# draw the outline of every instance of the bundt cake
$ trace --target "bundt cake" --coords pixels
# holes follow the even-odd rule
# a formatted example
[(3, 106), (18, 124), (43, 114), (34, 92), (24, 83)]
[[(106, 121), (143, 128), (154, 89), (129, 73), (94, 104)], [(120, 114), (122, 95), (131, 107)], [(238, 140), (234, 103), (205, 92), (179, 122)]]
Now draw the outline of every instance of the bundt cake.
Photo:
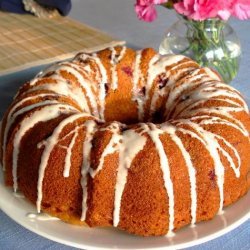
[(34, 79), (22, 86), (2, 119), (1, 138), (1, 161), (7, 186), (13, 185), (15, 191), (20, 190), (24, 196), (37, 206), (38, 212), (42, 211), (70, 223), (82, 225), (107, 227), (113, 226), (131, 233), (144, 236), (170, 234), (175, 230), (189, 224), (210, 219), (222, 211), (223, 207), (235, 202), (247, 192), (250, 186), (249, 180), (250, 164), (250, 144), (249, 140), (250, 118), (247, 106), (240, 93), (232, 87), (224, 84), (216, 73), (207, 68), (201, 68), (192, 60), (180, 55), (161, 56), (152, 49), (137, 51), (121, 46), (117, 46), (93, 53), (78, 53), (73, 60), (56, 63), (37, 75)]

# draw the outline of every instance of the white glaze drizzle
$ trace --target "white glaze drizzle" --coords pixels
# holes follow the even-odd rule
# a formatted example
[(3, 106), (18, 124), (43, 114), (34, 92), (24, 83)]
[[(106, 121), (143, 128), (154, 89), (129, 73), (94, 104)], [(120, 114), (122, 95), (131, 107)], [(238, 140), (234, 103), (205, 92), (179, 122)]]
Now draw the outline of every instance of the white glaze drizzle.
[[(209, 120), (205, 121), (204, 120), (204, 124), (221, 124), (229, 126), (236, 129), (246, 137), (250, 136), (248, 131), (243, 124), (243, 123), (233, 117), (230, 113), (222, 111), (225, 109), (216, 110), (218, 109), (200, 108), (202, 109), (199, 109), (187, 112), (187, 114), (185, 115), (191, 116), (190, 120), (198, 119), (203, 117), (200, 115), (197, 116), (197, 113), (204, 112), (202, 113), (206, 113), (206, 115), (210, 115), (209, 118)], [(223, 116), (229, 119), (230, 120), (228, 120), (219, 116)], [(211, 118), (211, 114), (213, 115)], [(212, 122), (211, 120), (212, 118)]]
[(213, 71), (209, 68), (205, 67), (203, 68), (209, 76), (213, 79), (217, 81), (220, 81), (221, 80), (219, 76)]
[(86, 80), (81, 73), (77, 70), (77, 66), (75, 64), (71, 63), (69, 66), (66, 64), (62, 64), (58, 71), (66, 71), (71, 74), (75, 76), (79, 84), (83, 87), (85, 91), (91, 107), (92, 109), (92, 114), (96, 116), (98, 116), (98, 109), (96, 99), (91, 89), (90, 85), (86, 83)]
[(111, 89), (115, 90), (116, 88), (117, 90), (118, 84), (117, 82), (118, 80), (116, 69), (116, 49), (112, 47), (110, 48), (111, 52), (111, 57), (110, 61), (111, 65)]
[[(196, 85), (205, 80), (209, 80), (206, 76), (200, 73), (201, 70), (199, 69), (194, 69), (186, 79), (185, 77), (185, 81), (182, 85), (181, 83), (179, 86), (172, 85), (174, 86), (172, 87), (165, 105), (165, 114), (167, 115), (167, 119), (168, 119), (172, 109), (176, 106), (176, 101), (178, 96), (180, 96), (182, 92), (188, 88), (188, 87), (191, 88)], [(183, 81), (181, 78), (180, 81)]]
[(231, 156), (221, 147), (220, 149), (229, 162), (231, 166), (231, 167), (234, 171), (237, 178), (241, 177), (240, 176), (240, 172), (241, 160), (238, 152), (233, 145), (226, 140), (226, 139), (221, 136), (217, 135), (215, 135), (215, 138), (223, 141), (223, 143), (233, 151), (234, 155), (237, 160), (237, 167), (235, 164)]
[(98, 66), (98, 67), (100, 71), (101, 76), (99, 80), (99, 103), (100, 107), (99, 114), (100, 119), (104, 121), (105, 119), (105, 101), (106, 95), (105, 84), (107, 84), (108, 80), (107, 72), (99, 57), (95, 56), (95, 61)]
[(90, 113), (90, 109), (85, 101), (80, 102), (82, 101), (80, 100), (85, 100), (85, 98), (82, 92), (82, 91), (77, 88), (73, 88), (64, 80), (58, 76), (56, 77), (58, 78), (53, 78), (58, 81), (55, 83), (44, 83), (40, 85), (35, 85), (27, 91), (27, 93), (35, 91), (44, 90), (48, 90), (58, 94), (59, 95), (67, 96), (76, 102), (82, 110)]
[(99, 80), (99, 106), (100, 104), (99, 115), (100, 119), (103, 120), (105, 119), (104, 115), (105, 109), (105, 99), (106, 95), (105, 88), (105, 84), (107, 84), (108, 80), (107, 72), (103, 64), (100, 59), (95, 52), (91, 55), (87, 54), (82, 53), (84, 54), (80, 54), (77, 58), (76, 56), (75, 60), (80, 60), (78, 59), (85, 60), (90, 60), (94, 61), (98, 68), (100, 72), (101, 76)]
[(212, 87), (219, 88), (231, 91), (231, 92), (236, 94), (240, 99), (244, 106), (247, 111), (248, 109), (248, 107), (245, 101), (242, 97), (240, 92), (236, 89), (231, 86), (224, 83), (220, 81), (214, 81), (212, 85), (210, 86)]
[[(152, 116), (156, 110), (156, 104), (160, 96), (164, 96), (168, 93), (167, 90), (168, 85), (171, 85), (171, 81), (172, 82), (169, 78), (168, 82), (165, 87), (164, 87), (160, 89), (156, 89), (154, 92), (153, 96), (151, 100), (150, 111), (150, 116), (152, 120)], [(165, 78), (166, 80), (169, 77), (166, 73)]]
[[(182, 61), (185, 57), (180, 55), (170, 55), (163, 57), (158, 56), (160, 55), (155, 55), (157, 56), (153, 57), (149, 64), (148, 74), (147, 83), (147, 87), (145, 87), (149, 90), (153, 82), (156, 78), (158, 76), (161, 74), (166, 72), (166, 67), (170, 66)], [(148, 96), (146, 96), (146, 99), (148, 99)]]
[(114, 122), (105, 129), (108, 130), (112, 133), (112, 136), (109, 143), (108, 144), (105, 148), (99, 160), (99, 162), (98, 167), (94, 170), (91, 168), (89, 169), (89, 173), (93, 179), (100, 171), (101, 171), (103, 166), (104, 162), (106, 156), (115, 152), (118, 150), (119, 150), (119, 141), (121, 140), (121, 136), (119, 135), (120, 127), (119, 123), (115, 122)]
[[(207, 131), (197, 124), (188, 120), (178, 120), (179, 124), (185, 124), (189, 125), (189, 126), (200, 134), (200, 136), (196, 136), (198, 135), (186, 129), (178, 129), (182, 132), (188, 134), (202, 142), (205, 147), (210, 154), (214, 162), (215, 173), (217, 178), (217, 183), (219, 191), (220, 200), (219, 209), (219, 213), (222, 213), (223, 208), (224, 194), (224, 167), (221, 161), (220, 156), (218, 151), (222, 152), (223, 154), (224, 150), (221, 150), (221, 147), (217, 140), (216, 135), (208, 131)], [(229, 161), (231, 168), (234, 169), (234, 166), (233, 166), (231, 161)]]
[[(135, 99), (137, 103), (138, 113), (138, 117), (139, 121), (143, 121), (145, 112), (144, 107), (147, 101), (149, 96), (149, 92), (153, 83), (154, 78), (151, 78), (152, 73), (155, 72), (151, 69), (155, 69), (154, 65), (159, 61), (161, 57), (157, 54), (153, 56), (149, 62), (148, 68), (148, 72), (146, 78), (146, 80), (144, 77), (140, 77), (141, 75), (142, 76), (140, 69), (140, 64), (141, 56), (139, 53), (137, 58), (139, 65), (137, 66), (136, 64), (136, 69), (138, 66), (139, 73), (139, 77), (138, 81), (141, 79), (142, 82), (143, 80), (142, 88), (144, 89), (143, 93), (139, 93), (142, 91), (135, 89), (134, 94), (135, 92), (134, 101)], [(158, 76), (156, 75), (161, 74), (159, 73), (155, 75)]]
[(78, 133), (79, 127), (77, 127), (74, 132), (74, 134), (68, 147), (67, 148), (65, 160), (64, 170), (63, 175), (65, 178), (69, 177), (71, 164), (71, 158), (73, 150), (74, 144), (75, 146), (76, 139), (78, 135)]
[(193, 165), (190, 155), (185, 148), (181, 140), (176, 134), (176, 128), (170, 124), (168, 123), (164, 123), (166, 124), (162, 124), (161, 129), (169, 134), (171, 138), (179, 148), (182, 154), (186, 164), (188, 171), (189, 175), (191, 199), (191, 215), (192, 221), (191, 219), (191, 224), (194, 225), (196, 221), (197, 199), (196, 182), (196, 171)]
[[(193, 81), (202, 77), (204, 75), (200, 74), (197, 77), (196, 75), (199, 70), (200, 72), (200, 69), (194, 69), (193, 66), (189, 66), (190, 62), (191, 61), (186, 61), (182, 62), (181, 58), (179, 62), (176, 66), (175, 63), (172, 68), (168, 71), (166, 71), (166, 70), (159, 74), (165, 73), (165, 79), (168, 79), (166, 86), (161, 89), (157, 91), (154, 91), (150, 106), (150, 113), (151, 115), (155, 112), (156, 108), (155, 108), (157, 100), (158, 100), (159, 96), (165, 96), (167, 92), (168, 93), (170, 94), (169, 95), (165, 105), (166, 105), (165, 109), (165, 113), (170, 113), (169, 108), (173, 106), (175, 106), (173, 102), (175, 101), (177, 95), (173, 95), (174, 93), (178, 94), (186, 88), (185, 84), (181, 84), (180, 86), (176, 87), (174, 83), (179, 80), (178, 79), (179, 75), (183, 72), (189, 72), (189, 78), (194, 77), (187, 82), (191, 84), (191, 80)], [(184, 65), (187, 64), (187, 67), (180, 69), (177, 68)], [(171, 91), (166, 92), (166, 88), (165, 87), (170, 87)], [(176, 69), (176, 71), (174, 75), (173, 70)], [(166, 65), (169, 66), (171, 65)]]
[(32, 116), (26, 118), (21, 121), (20, 126), (14, 137), (13, 142), (13, 152), (12, 157), (13, 161), (12, 165), (13, 181), (13, 187), (15, 192), (16, 192), (18, 187), (17, 178), (17, 173), (18, 159), (21, 141), (26, 132), (39, 122), (44, 122), (53, 119), (57, 117), (63, 113), (67, 113), (72, 112), (72, 110), (70, 106), (66, 104), (50, 104), (52, 105), (45, 106), (40, 109), (32, 114)]
[[(62, 94), (73, 99), (83, 110), (83, 111), (90, 112), (90, 111), (85, 95), (84, 95), (82, 90), (78, 88), (72, 88), (66, 79), (60, 74), (61, 70), (65, 70), (71, 74), (78, 80), (79, 84), (81, 84), (79, 77), (78, 79), (80, 73), (76, 71), (75, 67), (76, 68), (80, 69), (79, 68), (75, 63), (67, 62), (59, 62), (61, 63), (56, 63), (47, 68), (46, 70), (42, 72), (37, 76), (30, 82), (30, 87), (31, 87), (27, 92), (27, 93), (35, 90), (39, 90), (44, 89), (53, 91), (58, 94)], [(56, 80), (56, 83), (46, 83), (46, 82), (36, 86), (37, 81), (41, 79), (41, 77), (44, 77), (48, 72), (52, 72), (54, 73), (50, 76), (48, 77), (51, 79)]]
[(99, 86), (99, 98), (100, 110), (99, 115), (100, 113), (100, 119), (104, 121), (105, 119), (105, 103), (106, 93), (105, 84), (108, 84), (106, 83), (103, 81), (102, 81)]
[[(217, 183), (219, 188), (220, 196), (220, 207), (219, 211), (222, 212), (223, 200), (223, 195), (224, 173), (224, 167), (221, 161), (217, 150), (221, 152), (227, 159), (231, 167), (234, 171), (237, 178), (239, 178), (240, 174), (240, 168), (241, 162), (240, 157), (236, 149), (224, 138), (222, 136), (216, 135), (203, 129), (197, 124), (189, 122), (195, 120), (194, 118), (190, 120), (183, 120), (179, 121), (179, 124), (186, 124), (192, 127), (196, 131), (201, 135), (199, 136), (191, 131), (181, 128), (176, 129), (184, 134), (188, 134), (197, 139), (203, 144), (210, 154), (213, 159), (215, 163), (215, 167), (217, 179)], [(186, 164), (189, 170), (189, 174), (191, 187), (191, 197), (192, 203), (191, 207), (192, 223), (193, 225), (195, 222), (196, 210), (197, 202), (196, 193), (195, 174), (194, 169), (192, 166), (192, 162), (190, 158), (185, 149), (179, 140), (176, 135), (171, 137), (179, 147), (186, 161)], [(237, 160), (237, 167), (235, 164), (231, 156), (227, 151), (222, 148), (218, 142), (218, 140), (222, 140), (226, 145), (228, 147), (232, 150)], [(204, 124), (204, 120), (200, 124)], [(212, 117), (206, 116), (210, 119)], [(199, 116), (196, 118), (200, 118)]]
[[(162, 59), (160, 55), (157, 54), (153, 56), (149, 62), (148, 67), (147, 77), (145, 83), (145, 92), (144, 103), (148, 100), (149, 94), (149, 92), (153, 83), (154, 79), (163, 72), (165, 72), (165, 68), (167, 65), (166, 63), (165, 67), (156, 67), (156, 65), (160, 64), (160, 60)], [(167, 61), (166, 59), (165, 61)]]
[[(189, 105), (200, 101), (204, 101), (216, 98), (221, 98), (221, 96), (225, 97), (224, 101), (228, 103), (232, 102), (231, 98), (239, 100), (242, 104), (242, 105), (238, 103), (247, 113), (248, 109), (243, 99), (232, 89), (223, 86), (223, 88), (228, 88), (226, 89), (222, 89), (218, 87), (222, 84), (219, 83), (209, 82), (207, 84), (203, 84), (199, 87), (197, 88), (189, 94), (189, 99), (185, 100), (178, 104), (178, 110), (182, 110), (177, 114), (179, 114), (186, 109)], [(213, 85), (216, 84), (214, 88), (210, 87)], [(208, 91), (208, 89), (212, 89), (212, 91)], [(175, 94), (172, 98), (176, 98)], [(173, 92), (170, 93), (173, 95)]]
[(223, 105), (219, 106), (219, 105), (211, 107), (211, 106), (209, 107), (214, 109), (218, 108), (222, 108), (228, 112), (238, 112), (245, 111), (245, 109), (237, 102), (233, 101), (230, 99), (215, 98), (211, 98), (211, 99), (204, 100), (200, 100), (190, 104), (191, 105), (188, 105), (182, 109), (180, 111), (179, 109), (174, 112), (173, 117), (178, 117), (184, 112), (187, 110), (191, 110), (198, 106), (203, 104), (210, 100), (217, 101), (225, 102), (225, 103), (233, 105), (237, 107), (228, 107)]
[(81, 113), (82, 114), (74, 114), (68, 117), (58, 124), (58, 125), (53, 132), (53, 133), (46, 141), (45, 147), (41, 157), (41, 162), (39, 167), (38, 180), (37, 191), (38, 189), (37, 199), (37, 203), (36, 201), (37, 206), (37, 210), (40, 214), (41, 208), (41, 204), (43, 195), (42, 192), (43, 179), (44, 177), (46, 167), (49, 161), (50, 155), (53, 149), (56, 145), (59, 139), (59, 137), (63, 129), (69, 124), (74, 122), (78, 119), (82, 118), (83, 117), (87, 117), (90, 115)]
[[(173, 235), (174, 223), (174, 194), (173, 183), (171, 178), (169, 162), (163, 145), (160, 136), (164, 133), (162, 129), (157, 128), (155, 124), (145, 125), (147, 124), (142, 124), (142, 127), (144, 130), (151, 138), (153, 142), (154, 143), (160, 159), (160, 165), (163, 175), (164, 182), (166, 191), (169, 199), (169, 223), (168, 236), (172, 236)], [(168, 131), (174, 128), (172, 128), (172, 127), (168, 127)]]
[(125, 55), (126, 51), (126, 47), (124, 45), (121, 50), (120, 54), (117, 58), (117, 52), (115, 48), (113, 47), (108, 48), (111, 50), (111, 61), (110, 61), (112, 66), (111, 67), (111, 88), (112, 90), (116, 90), (118, 87), (118, 80), (117, 69), (117, 65), (123, 57)]
[[(184, 62), (181, 61), (186, 57), (180, 55), (176, 56), (172, 55), (168, 55), (168, 56), (158, 58), (152, 58), (152, 60), (149, 64), (148, 75), (146, 87), (146, 91), (145, 102), (148, 100), (149, 96), (149, 91), (151, 88), (153, 83), (157, 77), (163, 73), (167, 74), (166, 75), (166, 78), (169, 78), (168, 82), (166, 86), (172, 86), (178, 75), (184, 71), (190, 70), (194, 68), (192, 67), (189, 70), (189, 67), (186, 67), (182, 69), (178, 69), (175, 75), (173, 72), (170, 76), (170, 71), (166, 72), (166, 67), (171, 66), (172, 66), (170, 70), (172, 70), (186, 64), (190, 65), (190, 61)], [(167, 93), (165, 87), (161, 89), (163, 90), (155, 90), (150, 104), (150, 108), (149, 112), (151, 116), (155, 111), (155, 109), (156, 103), (160, 95), (164, 95)]]
[(48, 214), (44, 213), (28, 213), (27, 212), (26, 217), (31, 220), (46, 221), (56, 221), (60, 220), (59, 218), (50, 216)]
[(199, 126), (197, 124), (193, 123), (191, 126), (200, 133), (204, 135), (203, 138), (206, 140), (207, 148), (214, 161), (215, 172), (217, 179), (217, 183), (219, 190), (220, 199), (219, 212), (222, 212), (223, 207), (224, 195), (223, 189), (224, 187), (224, 167), (222, 163), (218, 152), (217, 149), (220, 148), (220, 147), (215, 138), (213, 134), (203, 129)]
[(86, 218), (87, 208), (88, 210), (87, 203), (88, 194), (87, 185), (87, 177), (90, 167), (90, 155), (92, 147), (92, 141), (95, 133), (97, 129), (97, 126), (95, 122), (91, 120), (89, 120), (85, 122), (86, 131), (84, 132), (86, 133), (84, 142), (83, 147), (83, 160), (81, 172), (81, 184), (83, 192), (82, 205), (82, 212), (81, 219), (83, 222)]
[(44, 77), (47, 73), (51, 72), (55, 72), (60, 66), (62, 62), (55, 62), (44, 69), (37, 74), (34, 79), (31, 80), (30, 83), (31, 86), (35, 85), (37, 80), (39, 80)]
[(10, 109), (6, 119), (6, 123), (4, 131), (3, 139), (2, 143), (3, 161), (3, 170), (5, 170), (6, 169), (5, 164), (5, 153), (6, 149), (7, 137), (9, 133), (9, 130), (11, 126), (15, 120), (18, 115), (23, 114), (23, 113), (33, 109), (33, 108), (45, 105), (44, 102), (45, 101), (40, 101), (44, 104), (39, 104), (31, 105), (27, 107), (23, 108), (19, 111), (15, 111), (26, 102), (34, 99), (39, 98), (47, 97), (51, 96), (52, 97), (57, 95), (55, 94), (39, 94), (29, 97), (27, 97), (21, 100), (17, 103)]
[(141, 77), (141, 71), (140, 67), (142, 55), (142, 50), (139, 51), (138, 52), (137, 50), (134, 64), (133, 77), (133, 86), (132, 90), (133, 94), (132, 100), (136, 102), (137, 106), (138, 114), (138, 120), (141, 121), (143, 120), (143, 101), (141, 97), (138, 93), (138, 89), (139, 87), (138, 85), (140, 81)]
[[(121, 137), (122, 141), (120, 142), (119, 149), (119, 165), (118, 167), (116, 180), (115, 191), (114, 207), (113, 216), (113, 224), (116, 228), (118, 226), (120, 218), (120, 211), (123, 192), (126, 184), (127, 180), (128, 171), (131, 166), (133, 161), (136, 156), (144, 147), (146, 143), (146, 139), (145, 136), (143, 136), (137, 133), (133, 130), (127, 130), (123, 132), (122, 137), (118, 134), (113, 134), (118, 137), (116, 141), (120, 139)], [(133, 145), (133, 147), (130, 146)]]
[[(226, 139), (219, 135), (215, 134), (213, 134), (216, 141), (220, 140), (224, 141), (222, 142), (233, 151), (234, 155), (237, 160), (237, 167), (235, 164), (231, 156), (218, 144), (218, 149), (227, 159), (230, 164), (231, 167), (234, 171), (237, 178), (241, 177), (240, 176), (240, 170), (241, 162), (239, 154), (235, 148), (233, 147), (231, 143), (229, 143)], [(216, 122), (209, 122), (209, 120), (217, 120), (217, 118), (213, 118), (209, 117), (205, 120), (201, 120), (203, 121), (199, 122), (200, 125), (212, 124), (216, 124)], [(223, 124), (228, 125), (228, 123), (225, 122), (221, 124)], [(192, 121), (195, 121), (195, 118), (193, 118)], [(229, 125), (229, 127), (230, 126), (230, 122)]]
[(16, 198), (21, 199), (25, 198), (24, 194), (18, 191), (17, 192), (13, 192), (13, 196)]
[(121, 49), (120, 54), (117, 58), (117, 62), (120, 62), (122, 60), (126, 53), (127, 47), (126, 46), (122, 46)]

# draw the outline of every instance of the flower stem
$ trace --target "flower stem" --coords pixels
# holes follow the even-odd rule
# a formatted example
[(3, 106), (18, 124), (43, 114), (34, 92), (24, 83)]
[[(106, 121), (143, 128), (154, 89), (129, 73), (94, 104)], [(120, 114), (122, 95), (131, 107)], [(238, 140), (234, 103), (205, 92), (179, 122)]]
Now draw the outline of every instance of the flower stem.
[(188, 20), (187, 18), (183, 18), (186, 20), (187, 31), (186, 36), (188, 40), (189, 44), (181, 53), (186, 54), (191, 52), (191, 57), (195, 60), (202, 66), (206, 66), (214, 68), (220, 74), (224, 81), (228, 83), (236, 76), (238, 69), (238, 58), (232, 58), (230, 49), (228, 47), (223, 31), (225, 25), (224, 21), (217, 19), (212, 19), (201, 21)]

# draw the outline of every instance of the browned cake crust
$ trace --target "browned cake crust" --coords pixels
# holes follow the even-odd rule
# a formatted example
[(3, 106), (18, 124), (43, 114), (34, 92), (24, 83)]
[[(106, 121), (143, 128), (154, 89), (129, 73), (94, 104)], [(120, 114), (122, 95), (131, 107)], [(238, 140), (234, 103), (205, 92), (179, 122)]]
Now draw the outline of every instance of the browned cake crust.
[(0, 156), (4, 171), (6, 185), (19, 190), (39, 209), (68, 223), (100, 227), (115, 226), (130, 233), (144, 236), (163, 235), (186, 225), (213, 218), (223, 207), (231, 204), (247, 193), (250, 187), (250, 144), (249, 140), (250, 120), (248, 109), (240, 94), (230, 86), (223, 84), (217, 75), (207, 68), (200, 68), (194, 61), (182, 56), (171, 56), (161, 57), (152, 49), (137, 51), (123, 47), (114, 47), (92, 54), (79, 53), (72, 61), (53, 65), (21, 88), (2, 120)]

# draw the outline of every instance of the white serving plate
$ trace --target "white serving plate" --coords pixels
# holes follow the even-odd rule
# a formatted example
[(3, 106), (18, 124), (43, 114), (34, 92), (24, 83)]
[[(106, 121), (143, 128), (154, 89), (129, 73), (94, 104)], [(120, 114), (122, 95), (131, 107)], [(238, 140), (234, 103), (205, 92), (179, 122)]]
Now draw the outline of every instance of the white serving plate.
[(78, 248), (89, 249), (168, 249), (173, 247), (178, 249), (193, 246), (211, 240), (224, 234), (232, 230), (250, 218), (250, 192), (236, 203), (225, 209), (223, 215), (217, 215), (212, 221), (198, 223), (195, 228), (187, 227), (186, 228), (179, 230), (172, 239), (165, 236), (159, 237), (140, 237), (128, 234), (124, 232), (115, 229), (99, 228), (89, 228), (70, 225), (59, 221), (42, 221), (28, 218), (27, 213), (36, 213), (36, 208), (24, 198), (15, 196), (11, 188), (6, 188), (4, 184), (2, 170), (0, 170), (0, 208), (11, 218), (19, 224), (31, 231), (42, 236), (54, 241)]

